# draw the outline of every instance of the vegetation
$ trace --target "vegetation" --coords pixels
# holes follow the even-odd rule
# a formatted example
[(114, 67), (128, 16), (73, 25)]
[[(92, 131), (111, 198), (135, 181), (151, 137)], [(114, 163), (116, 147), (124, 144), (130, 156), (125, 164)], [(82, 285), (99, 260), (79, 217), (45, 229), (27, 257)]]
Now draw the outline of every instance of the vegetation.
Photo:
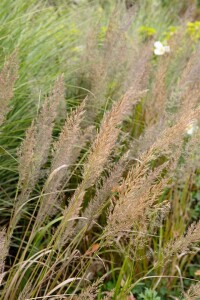
[(0, 300), (64, 299), (77, 300), (96, 299), (141, 300), (177, 299), (181, 300), (200, 299), (200, 258), (199, 254), (200, 230), (200, 108), (199, 104), (200, 78), (200, 48), (199, 1), (85, 1), (75, 1), (1, 0), (0, 5), (1, 70), (0, 75), (0, 277)]

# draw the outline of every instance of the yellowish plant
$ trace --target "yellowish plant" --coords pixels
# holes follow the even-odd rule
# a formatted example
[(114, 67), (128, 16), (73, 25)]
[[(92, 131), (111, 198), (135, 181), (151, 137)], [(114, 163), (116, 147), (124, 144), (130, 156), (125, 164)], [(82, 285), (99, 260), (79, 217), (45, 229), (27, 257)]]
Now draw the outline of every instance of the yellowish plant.
[(197, 42), (200, 38), (200, 21), (196, 21), (192, 22), (188, 22), (187, 25), (187, 32), (193, 41)]

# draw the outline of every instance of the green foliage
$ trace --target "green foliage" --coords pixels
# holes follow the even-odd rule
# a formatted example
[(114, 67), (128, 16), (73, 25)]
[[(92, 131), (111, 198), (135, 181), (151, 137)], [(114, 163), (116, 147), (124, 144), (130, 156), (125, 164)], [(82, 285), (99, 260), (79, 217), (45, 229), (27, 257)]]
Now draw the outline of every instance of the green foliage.
[(147, 300), (161, 300), (161, 298), (159, 297), (157, 292), (153, 290), (149, 289), (146, 288), (144, 293), (142, 293), (139, 295), (140, 299)]

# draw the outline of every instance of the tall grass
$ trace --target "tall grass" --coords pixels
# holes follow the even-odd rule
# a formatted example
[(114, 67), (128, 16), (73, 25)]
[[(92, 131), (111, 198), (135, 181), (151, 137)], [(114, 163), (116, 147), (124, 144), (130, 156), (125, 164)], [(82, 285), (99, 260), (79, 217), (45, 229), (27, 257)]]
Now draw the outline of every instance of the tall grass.
[[(105, 11), (98, 2), (68, 5), (64, 2), (36, 1), (25, 2), (19, 0), (0, 2), (0, 17), (2, 24), (0, 28), (2, 67), (0, 75), (0, 123), (1, 175), (0, 196), (1, 209), (0, 248), (0, 300), (29, 299), (146, 299), (196, 299), (200, 298), (198, 281), (200, 228), (199, 214), (192, 213), (199, 206), (194, 201), (199, 189), (199, 142), (200, 138), (199, 75), (199, 41), (194, 39), (187, 31), (187, 21), (194, 21), (198, 12), (194, 4), (174, 2), (174, 8), (161, 1), (137, 1), (133, 6), (119, 1), (115, 8), (111, 0)], [(165, 39), (171, 51), (161, 56), (154, 55), (154, 42)], [(175, 24), (177, 29), (173, 30), (168, 27)]]

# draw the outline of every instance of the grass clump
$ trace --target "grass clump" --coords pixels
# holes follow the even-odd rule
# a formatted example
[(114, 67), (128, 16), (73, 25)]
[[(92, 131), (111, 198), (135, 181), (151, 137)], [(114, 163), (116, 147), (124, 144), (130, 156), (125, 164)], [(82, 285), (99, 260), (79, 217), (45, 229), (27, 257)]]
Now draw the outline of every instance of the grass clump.
[[(1, 151), (0, 164), (1, 183), (0, 188), (1, 217), (0, 240), (0, 300), (29, 299), (138, 299), (196, 299), (200, 297), (198, 275), (200, 265), (199, 256), (200, 227), (198, 202), (200, 119), (199, 94), (199, 52), (198, 39), (194, 42), (187, 29), (188, 22), (195, 22), (197, 6), (174, 1), (174, 12), (170, 15), (171, 7), (167, 2), (125, 1), (116, 5), (111, 0), (108, 4), (95, 2), (82, 4), (33, 0), (27, 3), (17, 0), (15, 6), (12, 1), (2, 1), (0, 17), (3, 21), (0, 30), (3, 45), (2, 50), (14, 54), (6, 55), (0, 75), (0, 147)], [(149, 28), (153, 28), (153, 34), (149, 34)], [(167, 36), (167, 41), (162, 41), (163, 36)]]

